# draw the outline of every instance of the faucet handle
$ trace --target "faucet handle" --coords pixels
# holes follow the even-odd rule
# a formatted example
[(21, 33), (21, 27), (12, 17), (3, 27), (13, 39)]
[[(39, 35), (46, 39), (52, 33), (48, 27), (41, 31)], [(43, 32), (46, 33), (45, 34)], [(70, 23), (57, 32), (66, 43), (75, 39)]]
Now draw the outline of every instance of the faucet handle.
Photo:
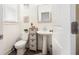
[(53, 32), (53, 30), (48, 30), (51, 32)]

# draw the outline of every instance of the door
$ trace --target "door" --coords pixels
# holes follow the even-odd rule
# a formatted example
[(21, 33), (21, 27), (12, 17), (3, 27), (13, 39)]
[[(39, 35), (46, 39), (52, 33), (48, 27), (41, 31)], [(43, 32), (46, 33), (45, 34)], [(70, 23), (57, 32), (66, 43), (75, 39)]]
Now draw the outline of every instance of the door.
[[(79, 55), (79, 31), (76, 35), (76, 54)], [(79, 27), (79, 4), (77, 4), (76, 7), (76, 20), (78, 24)]]

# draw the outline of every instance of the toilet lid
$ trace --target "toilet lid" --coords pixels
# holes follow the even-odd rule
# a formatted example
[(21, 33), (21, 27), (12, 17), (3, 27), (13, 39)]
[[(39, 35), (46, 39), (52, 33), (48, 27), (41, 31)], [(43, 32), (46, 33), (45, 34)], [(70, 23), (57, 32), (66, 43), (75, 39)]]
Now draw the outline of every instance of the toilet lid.
[(21, 40), (17, 42), (16, 41), (15, 46), (19, 46), (27, 44), (26, 43), (26, 41), (22, 40)]

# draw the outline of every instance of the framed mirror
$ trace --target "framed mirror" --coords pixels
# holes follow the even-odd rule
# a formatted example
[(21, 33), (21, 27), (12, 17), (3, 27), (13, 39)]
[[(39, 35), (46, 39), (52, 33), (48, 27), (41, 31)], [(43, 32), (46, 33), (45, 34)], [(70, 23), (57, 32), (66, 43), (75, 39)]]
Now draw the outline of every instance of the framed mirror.
[(50, 13), (48, 12), (42, 12), (41, 15), (41, 22), (50, 22)]
[(50, 22), (52, 21), (51, 17), (51, 13), (49, 12), (41, 12), (41, 14), (39, 16), (38, 22), (47, 22), (45, 23)]

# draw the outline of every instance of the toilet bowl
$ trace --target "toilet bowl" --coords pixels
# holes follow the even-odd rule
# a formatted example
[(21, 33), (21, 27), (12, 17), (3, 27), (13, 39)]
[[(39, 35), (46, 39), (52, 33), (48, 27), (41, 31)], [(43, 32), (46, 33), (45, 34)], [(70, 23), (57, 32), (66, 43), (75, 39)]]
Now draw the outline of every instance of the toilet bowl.
[(25, 51), (25, 49), (26, 41), (22, 40), (19, 41), (15, 43), (15, 47), (17, 50), (17, 55), (23, 55)]
[(17, 55), (23, 55), (26, 50), (25, 47), (28, 39), (28, 35), (26, 35), (26, 40), (23, 39), (15, 43), (15, 45), (14, 45), (17, 50)]

